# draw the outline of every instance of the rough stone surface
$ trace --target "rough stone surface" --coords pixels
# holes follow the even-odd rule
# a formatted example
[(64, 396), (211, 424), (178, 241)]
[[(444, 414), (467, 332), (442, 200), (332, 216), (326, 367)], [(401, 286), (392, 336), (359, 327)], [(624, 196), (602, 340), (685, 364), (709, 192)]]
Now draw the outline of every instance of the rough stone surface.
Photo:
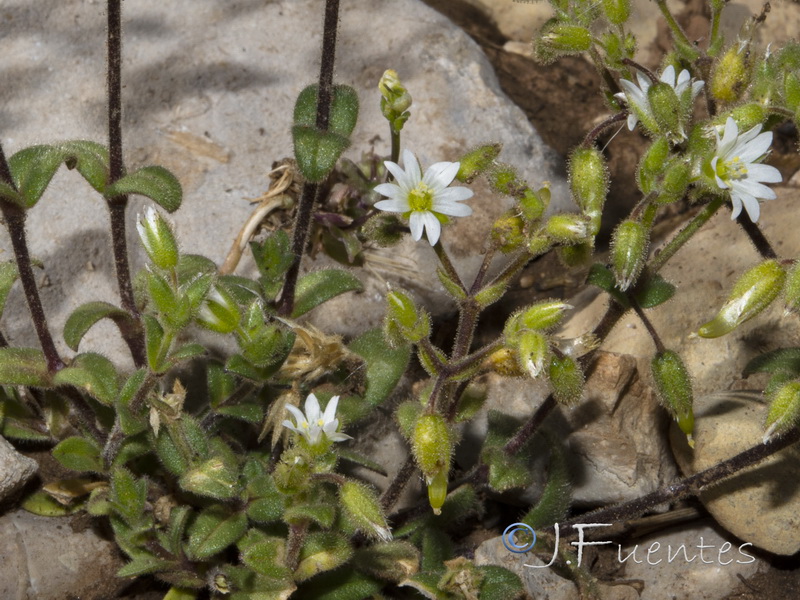
[[(639, 600), (672, 600), (676, 598), (690, 598), (694, 600), (716, 600), (726, 597), (740, 582), (739, 575), (746, 579), (767, 566), (754, 557), (752, 547), (740, 547), (741, 542), (730, 536), (721, 536), (716, 530), (706, 525), (672, 531), (662, 532), (625, 546), (620, 550), (614, 545), (622, 558), (629, 557), (624, 564), (624, 579), (639, 580), (645, 585)], [(675, 557), (671, 562), (669, 556)]]
[[(665, 437), (667, 422), (653, 394), (637, 372), (636, 361), (629, 356), (600, 352), (596, 369), (587, 381), (585, 398), (575, 407), (558, 407), (547, 419), (543, 428), (558, 439), (566, 439), (573, 489), (573, 501), (580, 505), (596, 505), (620, 502), (644, 495), (671, 481), (677, 475)], [(489, 390), (486, 407), (464, 430), (465, 441), (459, 446), (456, 456), (470, 465), (475, 461), (482, 441), (486, 434), (486, 410), (496, 409), (521, 419), (527, 419), (548, 395), (549, 389), (546, 384), (524, 378), (512, 379), (493, 376), (488, 380)], [(530, 502), (535, 500), (542, 488), (543, 481), (535, 481), (523, 498)], [(543, 456), (541, 465), (532, 472), (541, 474), (545, 465)]]
[(12, 496), (35, 474), (38, 468), (36, 461), (17, 452), (12, 445), (0, 435), (0, 503), (4, 500)]
[(40, 517), (21, 510), (0, 516), (0, 597), (9, 600), (63, 600), (67, 598), (80, 598), (84, 600), (104, 600), (115, 595), (126, 582), (113, 576), (123, 564), (115, 544), (100, 538), (93, 530), (73, 531), (71, 518)]
[[(705, 490), (700, 495), (701, 501), (720, 524), (743, 541), (777, 554), (791, 555), (800, 550), (800, 491), (797, 486), (800, 475), (800, 449), (793, 446), (748, 469), (744, 470)], [(768, 408), (758, 392), (721, 392), (700, 398), (695, 401), (695, 447), (692, 451), (681, 436), (673, 432), (672, 438), (676, 459), (687, 475), (706, 469), (760, 443), (763, 438), (763, 424)]]
[[(322, 8), (321, 0), (239, 1), (220, 2), (183, 0), (167, 3), (147, 0), (124, 4), (123, 124), (128, 171), (149, 164), (162, 164), (177, 174), (185, 189), (184, 205), (174, 218), (184, 251), (205, 254), (219, 263), (252, 209), (246, 200), (265, 192), (271, 161), (291, 155), (290, 120), (297, 93), (317, 78)], [(380, 114), (376, 85), (385, 68), (396, 68), (414, 97), (413, 114), (404, 131), (404, 145), (418, 154), (423, 166), (439, 160), (453, 160), (477, 143), (496, 140), (504, 144), (503, 160), (516, 165), (532, 185), (552, 181), (555, 205), (563, 206), (568, 194), (554, 154), (544, 146), (522, 112), (503, 95), (489, 64), (477, 45), (452, 23), (417, 0), (376, 3), (342, 2), (336, 80), (355, 87), (361, 98), (361, 119), (353, 135), (352, 158), (373, 144), (378, 152), (388, 152), (388, 126)], [(105, 141), (104, 4), (73, 0), (35, 8), (21, 2), (3, 8), (0, 30), (5, 46), (3, 74), (16, 82), (0, 90), (0, 135), (7, 156), (32, 144), (78, 138)], [(45, 263), (43, 299), (53, 330), (59, 331), (71, 309), (84, 302), (99, 299), (116, 301), (112, 258), (108, 244), (107, 215), (100, 198), (75, 174), (62, 169), (27, 221), (32, 252)], [(478, 193), (473, 203), (475, 218), (458, 220), (444, 235), (455, 256), (473, 256), (483, 240), (489, 221), (507, 206), (504, 200)], [(383, 277), (401, 286), (437, 292), (432, 305), (444, 298), (434, 272), (429, 268), (432, 250), (423, 243), (400, 247), (391, 257), (403, 256), (406, 272), (390, 267)], [(379, 322), (384, 310), (380, 299), (385, 286), (375, 284), (364, 294), (357, 310), (347, 298), (327, 320), (341, 331), (360, 331)], [(109, 350), (109, 341), (119, 336), (105, 323), (88, 333), (81, 350), (101, 350), (114, 357), (125, 353), (121, 344)], [(3, 329), (14, 345), (31, 345), (36, 342), (26, 318), (7, 319)], [(132, 221), (142, 202), (135, 200), (129, 211), (128, 239), (137, 269), (143, 265)], [(21, 294), (14, 292), (6, 314), (20, 314), (24, 309)], [(380, 45), (364, 31), (380, 31)], [(253, 272), (249, 261), (238, 272)]]

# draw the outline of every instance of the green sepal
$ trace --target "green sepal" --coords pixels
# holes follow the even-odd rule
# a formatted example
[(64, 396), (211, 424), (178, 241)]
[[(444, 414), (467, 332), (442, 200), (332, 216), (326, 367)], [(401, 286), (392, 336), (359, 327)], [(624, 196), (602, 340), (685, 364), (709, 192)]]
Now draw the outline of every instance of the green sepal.
[(82, 305), (72, 312), (65, 324), (63, 333), (65, 342), (70, 349), (77, 351), (80, 342), (91, 327), (104, 318), (109, 318), (122, 330), (130, 329), (134, 324), (129, 314), (125, 311), (109, 303), (101, 301), (94, 301)]
[(108, 198), (124, 195), (133, 194), (141, 195), (149, 198), (170, 213), (174, 212), (180, 207), (182, 200), (182, 188), (179, 181), (170, 171), (160, 166), (146, 166), (132, 173), (127, 174), (106, 188), (104, 195)]
[(414, 432), (414, 428), (418, 419), (424, 408), (421, 403), (413, 400), (409, 400), (399, 405), (395, 412), (395, 418), (399, 426), (400, 432), (407, 440), (411, 441)]
[(630, 303), (626, 296), (617, 288), (613, 272), (607, 267), (599, 263), (596, 263), (590, 268), (586, 283), (596, 286), (609, 293), (619, 304), (625, 308), (630, 308)]
[(292, 317), (297, 318), (330, 299), (343, 293), (351, 291), (363, 291), (363, 286), (358, 278), (350, 272), (338, 269), (328, 269), (310, 273), (300, 278), (297, 284), (294, 307)]
[(353, 550), (345, 536), (331, 532), (313, 532), (307, 536), (300, 553), (298, 566), (294, 573), (295, 581), (303, 581), (317, 574), (334, 569), (344, 564), (351, 558)]
[(788, 381), (770, 394), (770, 404), (765, 423), (765, 427), (769, 435), (775, 432), (783, 433), (800, 423), (800, 382), (796, 381)]
[(94, 442), (82, 437), (75, 436), (66, 439), (60, 442), (52, 451), (53, 457), (66, 468), (80, 472), (94, 472), (101, 473), (105, 471), (101, 454), (101, 450)]
[(145, 271), (145, 279), (147, 283), (147, 289), (149, 297), (156, 311), (161, 314), (164, 319), (172, 324), (173, 316), (178, 310), (178, 299), (170, 283), (161, 275), (153, 271)]
[(502, 144), (498, 143), (492, 143), (479, 146), (468, 152), (461, 157), (459, 161), (459, 170), (456, 176), (457, 180), (464, 183), (470, 183), (477, 177), (488, 170), (499, 155), (502, 149)]
[(458, 301), (466, 299), (467, 296), (465, 290), (447, 274), (445, 270), (437, 267), (436, 273), (440, 281), (445, 289), (454, 299)]
[(353, 559), (353, 564), (355, 568), (373, 577), (397, 583), (417, 573), (420, 565), (420, 553), (410, 542), (396, 540), (380, 544), (376, 544), (369, 547), (356, 550)]
[(0, 348), (0, 385), (18, 385), (32, 387), (47, 387), (51, 385), (50, 375), (44, 354), (41, 350), (33, 348)]
[(195, 560), (202, 560), (210, 558), (236, 542), (245, 534), (247, 527), (247, 517), (243, 512), (231, 510), (221, 505), (214, 505), (203, 510), (190, 525), (188, 531), (188, 539), (184, 549), (189, 558)]
[(54, 385), (70, 385), (83, 390), (101, 403), (109, 406), (113, 404), (117, 396), (119, 389), (118, 375), (114, 364), (104, 356), (94, 353), (82, 353), (75, 357), (70, 367), (64, 368), (54, 376), (53, 381)]

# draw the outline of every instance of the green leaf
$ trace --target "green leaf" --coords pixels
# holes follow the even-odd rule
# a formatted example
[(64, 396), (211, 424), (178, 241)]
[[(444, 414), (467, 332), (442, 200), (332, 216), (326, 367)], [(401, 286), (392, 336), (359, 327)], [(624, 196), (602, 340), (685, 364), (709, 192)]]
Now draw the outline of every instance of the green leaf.
[(226, 372), (224, 367), (220, 363), (211, 361), (207, 365), (207, 383), (210, 406), (215, 409), (232, 395), (236, 387), (236, 381), (234, 376)]
[(107, 188), (104, 195), (108, 198), (130, 194), (136, 194), (148, 197), (170, 213), (174, 212), (180, 207), (182, 199), (182, 189), (179, 181), (171, 172), (161, 166), (147, 166), (122, 177)]
[[(291, 265), (294, 259), (291, 249), (291, 242), (287, 233), (281, 229), (269, 235), (261, 244), (251, 241), (250, 246), (255, 261), (262, 278), (262, 286), (274, 282), (282, 283), (282, 278)], [(266, 289), (265, 296), (271, 296)]]
[(565, 517), (569, 510), (572, 497), (569, 471), (564, 450), (556, 439), (550, 439), (551, 447), (551, 455), (548, 479), (539, 501), (520, 521), (530, 526), (535, 530), (549, 526)]
[[(335, 85), (333, 89), (329, 117), (329, 131), (347, 138), (352, 133), (357, 121), (359, 105), (357, 93), (352, 87), (344, 85)], [(295, 125), (314, 127), (316, 123), (318, 84), (312, 84), (302, 90), (296, 102), (293, 118)]]
[(33, 387), (47, 387), (51, 385), (46, 359), (42, 351), (34, 348), (0, 348), (0, 385), (17, 385)]
[(101, 450), (95, 443), (85, 438), (76, 436), (68, 438), (59, 443), (52, 451), (53, 457), (57, 460), (65, 467), (72, 470), (81, 472), (88, 471), (100, 473), (105, 471), (101, 455)]
[(238, 492), (239, 470), (234, 457), (231, 461), (228, 456), (215, 456), (195, 467), (185, 472), (181, 477), (179, 483), (183, 489), (202, 496), (225, 500), (234, 498)]
[(312, 532), (306, 538), (300, 554), (300, 561), (294, 575), (296, 581), (304, 581), (319, 573), (335, 569), (348, 561), (352, 554), (352, 549), (347, 539), (342, 535), (331, 532)]
[(299, 588), (297, 598), (307, 598), (315, 600), (361, 600), (380, 597), (378, 594), (383, 587), (381, 583), (365, 575), (352, 570), (342, 570), (329, 573), (324, 573), (316, 577), (306, 584)]
[(318, 524), (323, 528), (328, 529), (332, 527), (336, 514), (335, 506), (331, 504), (319, 503), (305, 503), (301, 504), (297, 504), (286, 509), (283, 518), (288, 523), (299, 523), (308, 520), (312, 521)]
[(145, 417), (145, 405), (143, 402), (138, 408), (138, 414), (131, 413), (130, 404), (147, 380), (148, 373), (146, 369), (139, 369), (130, 376), (123, 386), (115, 403), (121, 429), (123, 433), (129, 436), (139, 433), (149, 426)]
[(8, 295), (19, 274), (17, 266), (13, 260), (8, 262), (0, 263), (0, 315), (2, 315)]
[(209, 558), (235, 543), (245, 534), (247, 526), (247, 518), (243, 512), (232, 511), (226, 507), (216, 505), (203, 510), (191, 525), (188, 532), (189, 536), (185, 550), (188, 556), (195, 560), (201, 560)]
[(84, 508), (81, 503), (66, 505), (60, 503), (51, 496), (42, 490), (38, 490), (26, 498), (21, 504), (21, 508), (33, 514), (48, 517), (57, 517), (70, 515)]
[(322, 131), (313, 126), (307, 126), (295, 125), (292, 129), (295, 153), (298, 168), (304, 177), (310, 182), (318, 183), (324, 180), (333, 169), (342, 153), (349, 147), (350, 143), (348, 138), (329, 131)]
[(196, 591), (173, 586), (167, 593), (162, 600), (197, 600), (198, 594)]
[(179, 562), (162, 559), (152, 555), (145, 555), (135, 556), (130, 562), (117, 571), (117, 577), (133, 577), (161, 572), (170, 571), (179, 566)]
[(229, 372), (257, 383), (263, 383), (278, 369), (271, 367), (258, 367), (254, 365), (239, 354), (235, 354), (228, 359), (225, 369)]
[(758, 372), (777, 373), (782, 371), (790, 373), (795, 376), (800, 375), (800, 348), (782, 348), (757, 356), (748, 363), (743, 372), (743, 377), (747, 377), (752, 374)]
[(637, 301), (642, 308), (652, 308), (661, 304), (669, 300), (675, 293), (676, 289), (674, 285), (666, 281), (660, 275), (655, 274), (639, 285), (635, 295)]
[(64, 339), (68, 347), (74, 351), (77, 351), (80, 341), (91, 327), (104, 318), (112, 319), (121, 329), (131, 327), (133, 322), (129, 314), (125, 311), (107, 302), (97, 301), (84, 304), (77, 308), (69, 317), (64, 327)]
[(217, 414), (254, 424), (262, 423), (264, 416), (264, 409), (260, 404), (252, 403), (242, 403), (237, 405), (223, 406), (215, 410)]
[(187, 527), (193, 514), (192, 509), (187, 505), (174, 507), (170, 510), (169, 521), (165, 539), (166, 543), (165, 549), (166, 549), (174, 554), (178, 555), (182, 552), (183, 538)]
[(294, 309), (291, 317), (296, 318), (308, 312), (328, 300), (343, 293), (350, 291), (362, 291), (363, 287), (359, 279), (349, 272), (337, 269), (329, 269), (310, 273), (300, 278), (297, 284)]
[(4, 437), (20, 441), (49, 442), (53, 439), (44, 420), (13, 396), (13, 392), (4, 388), (0, 388), (0, 427), (0, 433)]
[(415, 574), (419, 569), (420, 553), (410, 542), (395, 540), (386, 543), (376, 544), (356, 551), (353, 562), (355, 567), (378, 579), (385, 579), (397, 583)]
[(55, 147), (62, 153), (62, 158), (68, 169), (76, 169), (95, 190), (102, 194), (106, 187), (108, 181), (110, 168), (109, 163), (109, 153), (106, 147), (95, 142), (84, 140), (62, 142)]
[(109, 406), (113, 404), (117, 396), (118, 390), (118, 376), (114, 364), (104, 356), (94, 353), (84, 353), (76, 356), (71, 366), (58, 372), (53, 379), (54, 385), (71, 385), (83, 390), (102, 403)]
[(495, 491), (503, 491), (514, 488), (525, 487), (531, 483), (531, 477), (529, 461), (530, 457), (530, 444), (513, 456), (506, 453), (503, 449), (504, 445), (516, 431), (519, 425), (516, 419), (498, 411), (490, 410), (488, 414), (488, 431), (481, 454), (482, 461), (489, 466), (489, 484)]
[(596, 263), (592, 265), (587, 278), (587, 283), (598, 287), (609, 293), (613, 298), (625, 308), (629, 308), (629, 302), (626, 296), (615, 287), (616, 280), (612, 270), (602, 264)]
[(422, 556), (421, 569), (424, 571), (432, 571), (441, 570), (444, 561), (451, 559), (454, 555), (453, 544), (449, 535), (439, 529), (431, 527), (426, 527), (422, 533)]
[(24, 204), (24, 197), (12, 186), (0, 180), (0, 198), (22, 207)]
[(152, 445), (148, 437), (146, 432), (142, 431), (134, 435), (129, 435), (124, 438), (119, 450), (114, 458), (113, 466), (118, 467), (122, 467), (132, 460), (140, 457), (153, 451)]
[(56, 147), (47, 145), (39, 145), (26, 148), (14, 154), (8, 161), (13, 180), (21, 196), (21, 208), (28, 209), (33, 207), (39, 200), (63, 161), (63, 155)]
[(366, 332), (354, 340), (349, 345), (349, 349), (363, 358), (367, 362), (366, 377), (366, 392), (362, 401), (356, 406), (348, 406), (344, 397), (340, 407), (347, 416), (348, 420), (352, 421), (367, 414), (370, 409), (382, 403), (392, 393), (407, 367), (410, 360), (411, 351), (409, 346), (391, 348), (386, 342), (381, 330), (377, 328)]
[(206, 348), (202, 345), (197, 343), (189, 343), (178, 348), (169, 355), (168, 360), (173, 365), (200, 357), (205, 355), (207, 352)]
[(148, 487), (146, 479), (138, 479), (128, 470), (120, 467), (113, 471), (111, 479), (111, 494), (109, 499), (114, 510), (128, 526), (134, 527), (141, 522), (144, 517)]
[(384, 476), (388, 478), (388, 473), (382, 465), (357, 452), (344, 448), (340, 448), (336, 450), (340, 458)]
[(146, 314), (141, 318), (143, 318), (145, 333), (145, 342), (148, 365), (153, 372), (160, 373), (168, 367), (164, 363), (164, 353), (162, 348), (162, 344), (165, 336), (163, 328), (155, 318)]
[(480, 586), (480, 598), (483, 600), (520, 600), (526, 597), (525, 589), (518, 575), (502, 567), (494, 565), (477, 566), (477, 569), (484, 577)]
[(425, 598), (433, 600), (453, 600), (453, 596), (438, 589), (438, 584), (440, 577), (434, 573), (419, 573), (399, 584), (400, 587), (410, 587), (418, 591)]

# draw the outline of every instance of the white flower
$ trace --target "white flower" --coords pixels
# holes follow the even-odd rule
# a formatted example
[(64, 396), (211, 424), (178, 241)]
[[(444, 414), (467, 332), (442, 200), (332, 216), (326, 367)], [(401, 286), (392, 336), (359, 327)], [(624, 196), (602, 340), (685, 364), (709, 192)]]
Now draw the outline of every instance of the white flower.
[(295, 424), (288, 420), (283, 421), (284, 426), (300, 434), (313, 446), (319, 443), (321, 434), (325, 434), (327, 438), (333, 442), (338, 442), (352, 439), (352, 437), (337, 431), (339, 422), (335, 415), (339, 400), (339, 396), (333, 396), (327, 404), (325, 411), (321, 414), (319, 401), (312, 392), (307, 398), (305, 404), (305, 414), (295, 406), (287, 404), (286, 409), (290, 411), (295, 419)]
[(714, 130), (717, 143), (717, 149), (711, 162), (711, 166), (717, 186), (725, 191), (729, 189), (733, 206), (731, 218), (736, 219), (744, 206), (752, 222), (757, 222), (760, 214), (759, 200), (769, 200), (777, 198), (775, 192), (761, 183), (777, 183), (782, 181), (782, 177), (777, 168), (757, 162), (763, 159), (772, 142), (772, 132), (761, 133), (761, 124), (740, 135), (735, 120), (728, 116), (721, 141), (718, 132)]
[(422, 177), (418, 161), (410, 151), (404, 149), (403, 156), (404, 170), (396, 163), (385, 160), (385, 165), (395, 179), (395, 183), (386, 183), (375, 186), (375, 191), (390, 199), (376, 202), (374, 207), (385, 211), (402, 213), (408, 217), (413, 240), (420, 241), (424, 229), (431, 245), (435, 245), (440, 237), (441, 227), (439, 215), (468, 216), (472, 213), (472, 208), (459, 202), (473, 197), (473, 192), (465, 187), (449, 187), (459, 170), (460, 163), (441, 162), (431, 165)]
[[(648, 98), (648, 91), (651, 85), (651, 80), (642, 73), (637, 71), (638, 87), (635, 83), (621, 78), (619, 82), (625, 93), (615, 94), (618, 98), (626, 100), (630, 109), (627, 121), (629, 130), (633, 130), (639, 120), (643, 120), (645, 127), (652, 131), (657, 128)], [(660, 81), (671, 86), (680, 102), (688, 108), (702, 89), (704, 82), (700, 81), (691, 82), (691, 76), (688, 70), (682, 70), (676, 80), (674, 66), (668, 65), (661, 74)], [(679, 135), (680, 139), (685, 139), (685, 134), (681, 131)]]

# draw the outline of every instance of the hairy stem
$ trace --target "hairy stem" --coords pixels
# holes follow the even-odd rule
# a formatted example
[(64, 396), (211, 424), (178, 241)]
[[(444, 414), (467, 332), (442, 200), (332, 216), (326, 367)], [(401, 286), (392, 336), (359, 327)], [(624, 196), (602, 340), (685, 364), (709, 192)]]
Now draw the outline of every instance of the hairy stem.
[(641, 307), (635, 299), (629, 296), (632, 308), (644, 325), (655, 345), (657, 352), (661, 353), (665, 351), (666, 349), (661, 339), (652, 323), (646, 315)]
[(748, 236), (763, 259), (776, 259), (779, 257), (765, 236), (758, 225), (750, 220), (749, 216), (744, 215), (740, 215), (737, 222)]
[(666, 263), (716, 212), (724, 204), (724, 198), (718, 197), (713, 199), (693, 218), (691, 222), (678, 233), (675, 237), (670, 240), (662, 250), (652, 259), (647, 268), (653, 274), (657, 273)]
[[(318, 183), (306, 182), (303, 187), (295, 218), (292, 245), (294, 260), (287, 273), (278, 313), (286, 317), (292, 313), (297, 280), (299, 274), (301, 261), (304, 254), (314, 207), (318, 199), (321, 189)], [(333, 93), (333, 80), (339, 7), (339, 0), (326, 0), (317, 102), (316, 125), (319, 130), (327, 131), (329, 123), (331, 102)]]
[(381, 505), (384, 511), (388, 513), (397, 501), (405, 486), (415, 470), (415, 462), (412, 456), (409, 455), (387, 489), (382, 496), (380, 500)]
[(774, 454), (800, 441), (800, 429), (795, 427), (784, 434), (771, 438), (765, 443), (759, 444), (705, 470), (634, 500), (584, 514), (560, 524), (561, 527), (570, 527), (579, 523), (596, 522), (608, 522), (615, 523), (638, 517), (657, 506), (669, 502), (673, 502), (697, 494), (705, 488), (745, 468), (752, 466)]

